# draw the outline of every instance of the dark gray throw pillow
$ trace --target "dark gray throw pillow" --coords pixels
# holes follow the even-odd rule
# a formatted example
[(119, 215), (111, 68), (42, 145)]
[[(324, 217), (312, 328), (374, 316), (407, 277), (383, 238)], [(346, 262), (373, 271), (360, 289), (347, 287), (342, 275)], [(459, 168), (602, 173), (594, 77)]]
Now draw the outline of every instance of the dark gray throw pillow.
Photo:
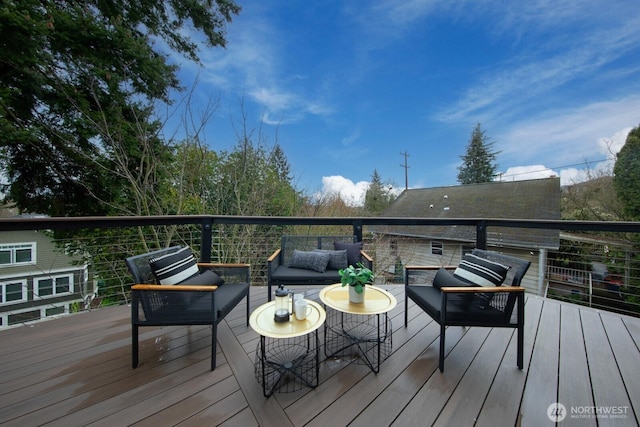
[(347, 250), (341, 250), (333, 251), (321, 249), (314, 249), (313, 252), (322, 252), (330, 254), (330, 259), (328, 264), (327, 269), (332, 270), (338, 270), (346, 268), (348, 265)]
[(474, 286), (470, 283), (462, 280), (456, 277), (450, 272), (444, 268), (440, 268), (436, 274), (433, 280), (433, 287), (439, 289), (443, 287), (465, 287)]
[(326, 271), (330, 258), (328, 253), (309, 251), (294, 250), (288, 266), (294, 268), (298, 268), (311, 270), (323, 273)]
[(180, 283), (180, 285), (208, 286), (219, 286), (224, 284), (224, 281), (218, 274), (211, 270), (205, 268), (201, 273), (191, 277)]
[(334, 241), (334, 250), (346, 250), (347, 255), (347, 259), (348, 265), (356, 266), (358, 263), (362, 262), (361, 251), (363, 247), (363, 242), (349, 243), (344, 242)]

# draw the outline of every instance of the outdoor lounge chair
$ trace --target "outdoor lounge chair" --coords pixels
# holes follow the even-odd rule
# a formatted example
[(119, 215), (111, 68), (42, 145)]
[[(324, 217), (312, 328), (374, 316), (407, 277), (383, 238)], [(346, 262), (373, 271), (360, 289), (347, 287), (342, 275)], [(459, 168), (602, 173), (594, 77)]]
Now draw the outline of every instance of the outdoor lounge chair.
[[(517, 328), (517, 367), (523, 369), (524, 303), (525, 289), (519, 285), (530, 265), (528, 261), (490, 251), (474, 249), (471, 254), (466, 254), (458, 267), (412, 266), (405, 266), (405, 328), (408, 322), (407, 308), (409, 298), (413, 301), (440, 325), (439, 369), (443, 373), (445, 352), (445, 332), (447, 326), (472, 326)], [(453, 274), (448, 270), (455, 269)], [(430, 273), (431, 279), (426, 278)]]
[(196, 263), (191, 250), (187, 247), (174, 246), (141, 255), (126, 258), (126, 263), (135, 280), (132, 289), (132, 364), (134, 369), (138, 364), (138, 327), (143, 326), (197, 325), (212, 325), (211, 371), (216, 368), (216, 354), (217, 324), (246, 296), (246, 306), (247, 326), (249, 317), (249, 302), (250, 268), (249, 264), (224, 264)]

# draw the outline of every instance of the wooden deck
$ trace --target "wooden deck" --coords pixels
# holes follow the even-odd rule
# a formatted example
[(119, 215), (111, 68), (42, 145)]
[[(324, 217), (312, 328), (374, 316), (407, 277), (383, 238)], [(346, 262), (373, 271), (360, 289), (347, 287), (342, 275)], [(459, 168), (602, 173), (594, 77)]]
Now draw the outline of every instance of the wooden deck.
[[(131, 369), (130, 342), (130, 309), (125, 306), (102, 309), (0, 332), (0, 424), (10, 426), (136, 425), (157, 427), (166, 425), (225, 426), (425, 426), (429, 425), (530, 426), (553, 425), (546, 412), (551, 404), (559, 401), (568, 411), (562, 425), (638, 425), (640, 420), (640, 383), (638, 373), (640, 358), (640, 320), (530, 296), (526, 304), (525, 370), (517, 370), (514, 330), (482, 328), (448, 328), (445, 373), (437, 371), (439, 326), (413, 305), (409, 308), (409, 327), (403, 325), (404, 298), (402, 285), (382, 286), (396, 296), (399, 304), (391, 313), (393, 325), (393, 351), (376, 376), (367, 367), (340, 360), (326, 360), (321, 363), (319, 387), (264, 397), (254, 374), (254, 357), (258, 336), (246, 325), (241, 304), (219, 325), (218, 368), (209, 372), (210, 328), (204, 327), (141, 328), (141, 364), (136, 370)], [(252, 288), (252, 307), (266, 301), (266, 288)]]

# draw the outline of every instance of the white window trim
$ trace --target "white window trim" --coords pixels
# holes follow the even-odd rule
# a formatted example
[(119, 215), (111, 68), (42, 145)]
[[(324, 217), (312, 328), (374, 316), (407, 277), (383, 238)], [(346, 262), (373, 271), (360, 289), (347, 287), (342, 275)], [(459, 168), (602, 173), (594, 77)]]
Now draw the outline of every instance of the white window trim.
[[(0, 264), (0, 268), (28, 265), (35, 265), (37, 262), (37, 242), (20, 242), (18, 243), (14, 243), (0, 244), (0, 250), (11, 250), (11, 261), (7, 264)], [(15, 254), (16, 249), (24, 249), (28, 247), (30, 247), (31, 251), (31, 261), (25, 262), (16, 262), (15, 259), (16, 259)]]
[[(75, 284), (73, 279), (74, 275), (72, 274), (64, 274), (58, 275), (45, 276), (37, 278), (34, 278), (34, 300), (52, 298), (64, 295), (69, 295), (73, 294)], [(52, 294), (43, 296), (40, 295), (40, 282), (45, 280), (53, 280)], [(55, 282), (60, 278), (69, 278), (69, 291), (65, 292), (57, 292), (57, 287)]]
[[(27, 282), (25, 278), (20, 280), (16, 280), (0, 282), (0, 290), (1, 296), (0, 305), (5, 306), (26, 302), (28, 299), (28, 295)], [(20, 300), (10, 301), (6, 301), (6, 285), (21, 284), (22, 296)]]

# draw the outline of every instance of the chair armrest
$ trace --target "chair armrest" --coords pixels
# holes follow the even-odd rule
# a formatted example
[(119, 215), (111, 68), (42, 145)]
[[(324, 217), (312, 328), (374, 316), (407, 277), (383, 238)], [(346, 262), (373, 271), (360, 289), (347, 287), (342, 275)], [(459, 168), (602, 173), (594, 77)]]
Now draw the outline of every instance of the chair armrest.
[(440, 291), (446, 293), (488, 293), (511, 292), (525, 292), (525, 288), (517, 286), (506, 286), (490, 287), (471, 286), (467, 287), (444, 287), (440, 288)]
[(279, 255), (281, 251), (281, 248), (278, 248), (267, 260), (268, 263), (270, 263), (274, 261)]
[(192, 291), (209, 292), (217, 290), (218, 286), (207, 286), (185, 285), (162, 285), (140, 284), (136, 284), (131, 287), (132, 290), (143, 291)]
[(373, 258), (368, 254), (364, 251), (360, 251), (362, 258), (363, 258), (370, 263), (373, 263)]

